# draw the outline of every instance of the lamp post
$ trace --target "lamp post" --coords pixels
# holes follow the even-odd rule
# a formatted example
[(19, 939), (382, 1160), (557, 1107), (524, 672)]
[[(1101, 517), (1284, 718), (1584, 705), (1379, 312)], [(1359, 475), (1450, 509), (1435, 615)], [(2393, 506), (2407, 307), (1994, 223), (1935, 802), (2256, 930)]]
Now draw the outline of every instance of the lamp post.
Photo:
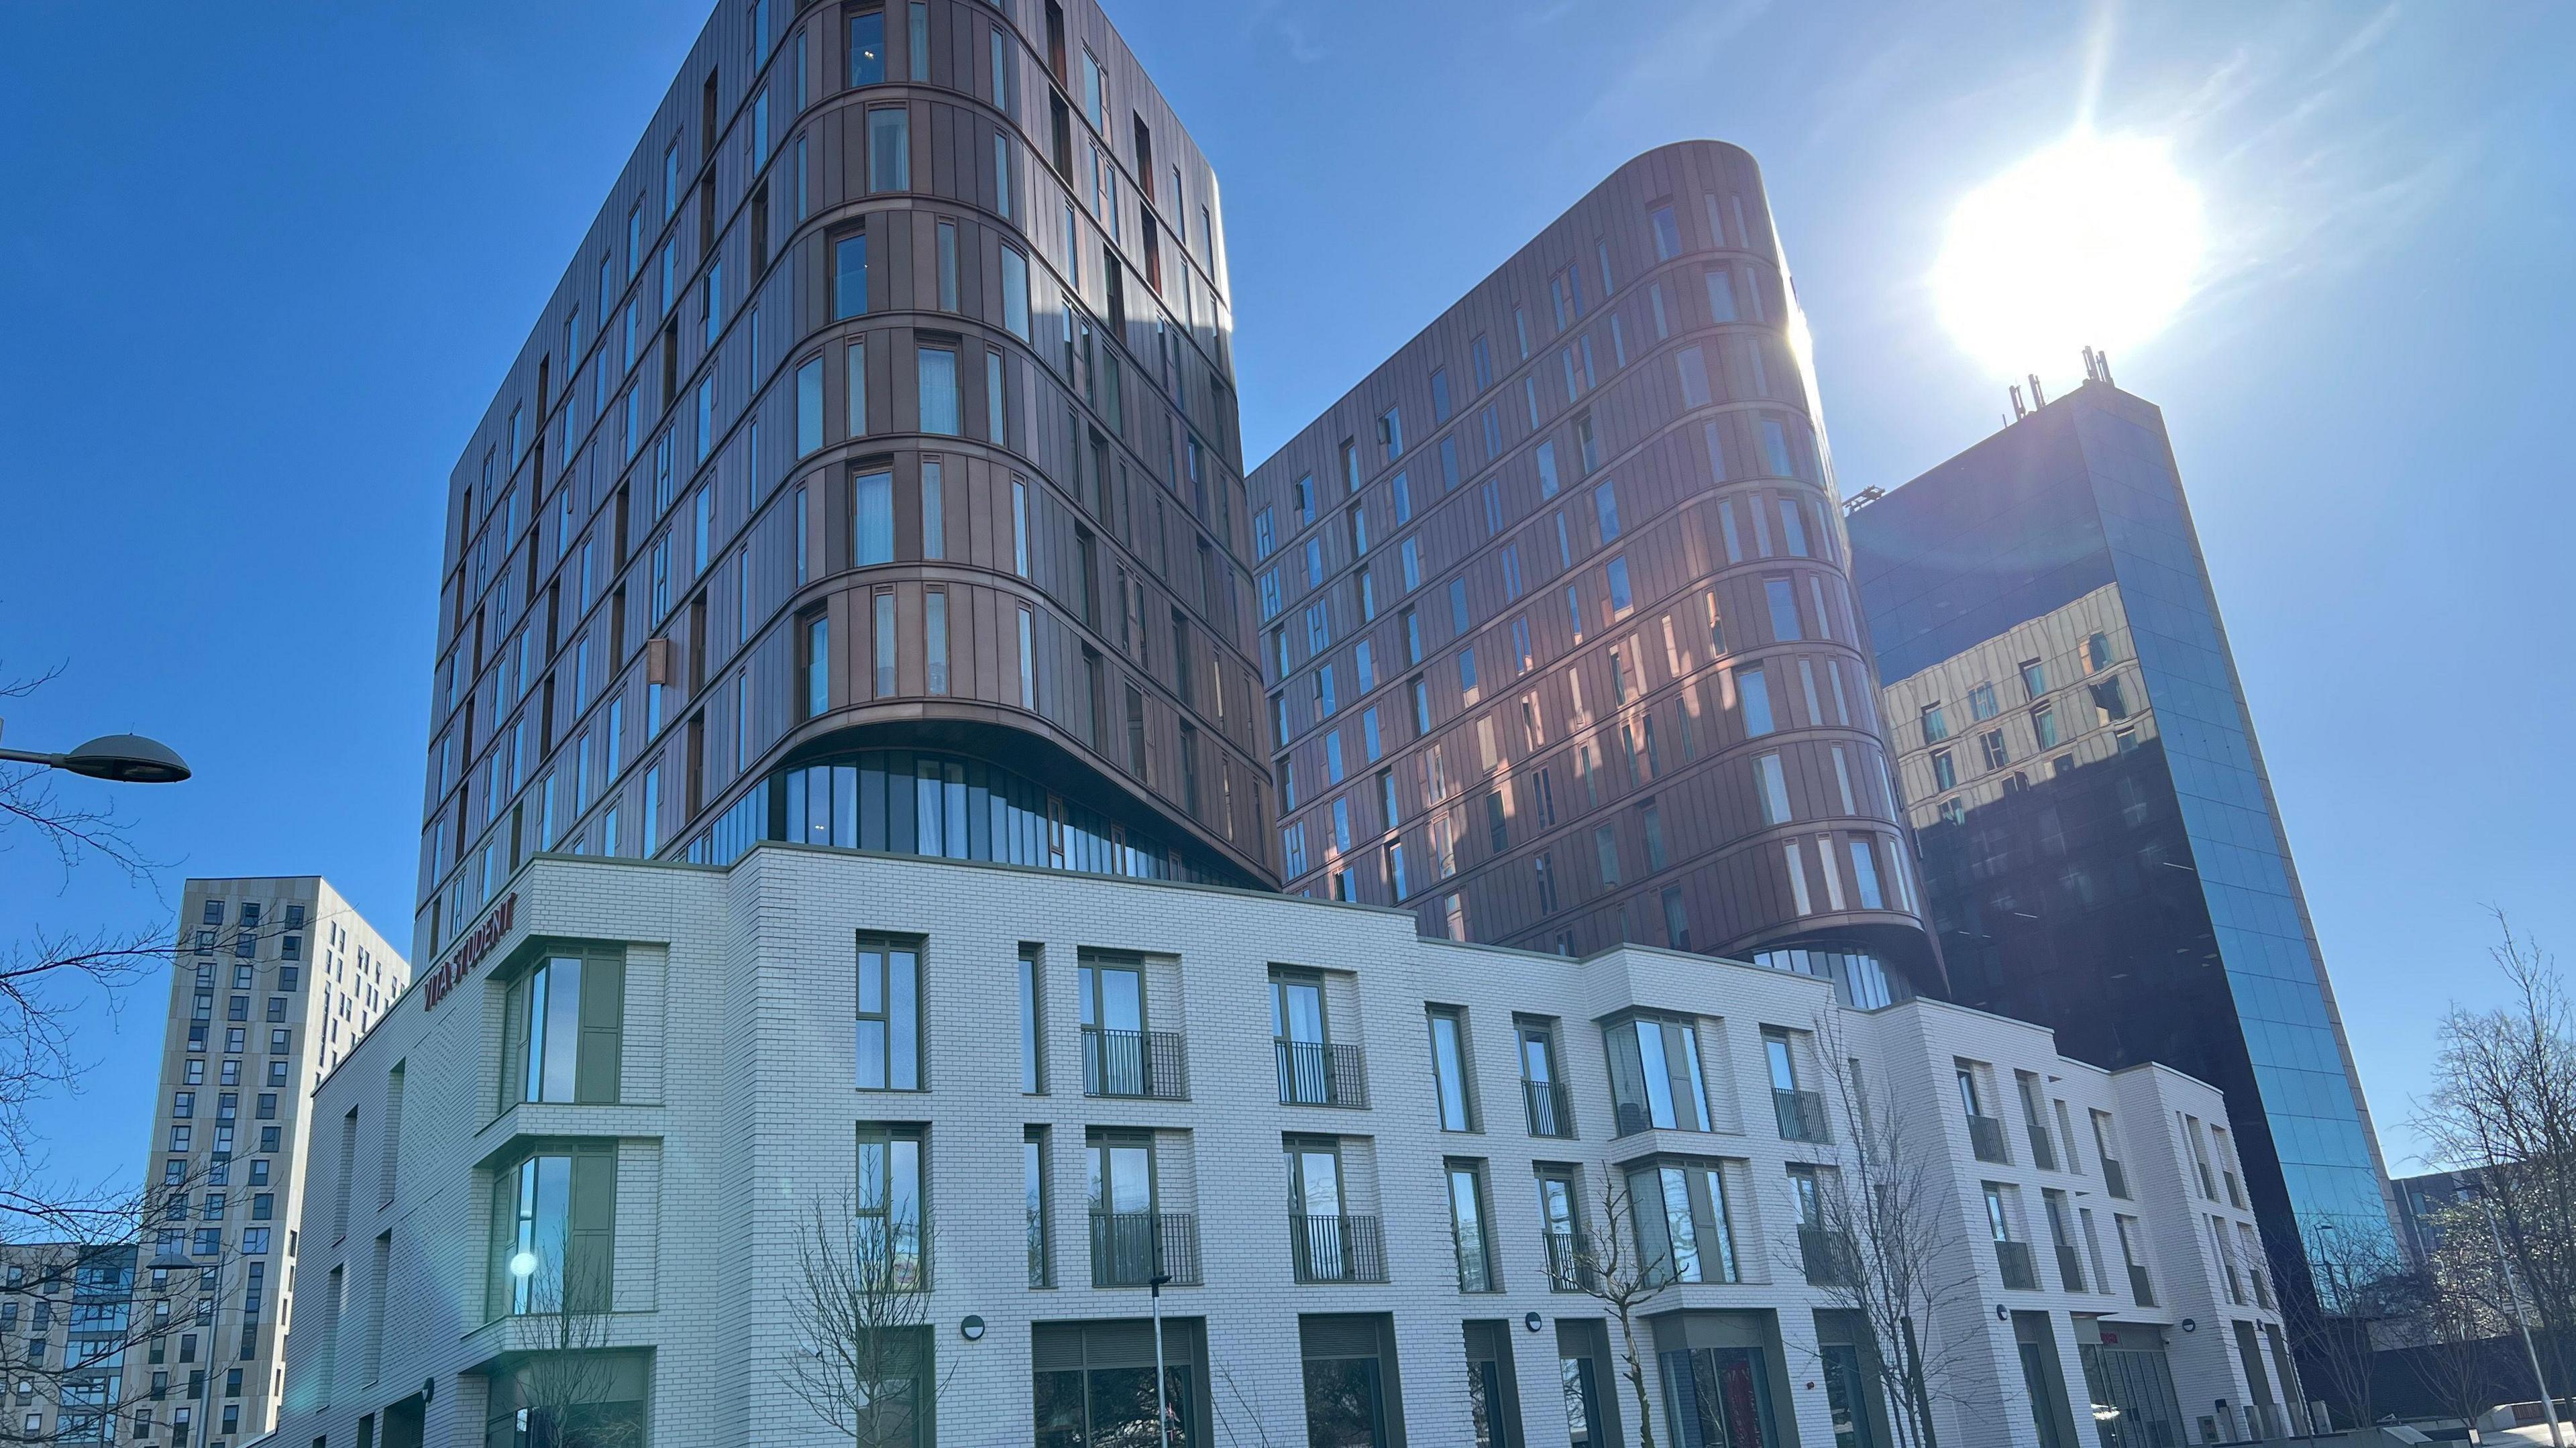
[(1169, 1425), (1165, 1394), (1165, 1373), (1162, 1323), (1160, 1313), (1160, 1288), (1171, 1281), (1171, 1275), (1164, 1271), (1149, 1278), (1155, 1357), (1155, 1400), (1157, 1416), (1157, 1448), (1169, 1448)]
[(175, 751), (158, 741), (142, 736), (128, 734), (97, 737), (63, 753), (0, 748), (0, 761), (31, 764), (113, 782), (151, 784), (182, 782), (194, 773)]

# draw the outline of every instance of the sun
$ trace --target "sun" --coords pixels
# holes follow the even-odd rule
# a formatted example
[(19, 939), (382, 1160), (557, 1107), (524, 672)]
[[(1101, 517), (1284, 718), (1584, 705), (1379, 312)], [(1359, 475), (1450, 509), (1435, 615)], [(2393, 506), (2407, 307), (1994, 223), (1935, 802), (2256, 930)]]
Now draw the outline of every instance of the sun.
[(1940, 318), (1962, 348), (1980, 364), (2007, 376), (2063, 369), (2088, 344), (2118, 355), (2160, 333), (2192, 293), (2202, 251), (2201, 208), (2196, 190), (2175, 168), (2163, 141), (2079, 131), (1989, 180), (1958, 204), (1931, 281)]

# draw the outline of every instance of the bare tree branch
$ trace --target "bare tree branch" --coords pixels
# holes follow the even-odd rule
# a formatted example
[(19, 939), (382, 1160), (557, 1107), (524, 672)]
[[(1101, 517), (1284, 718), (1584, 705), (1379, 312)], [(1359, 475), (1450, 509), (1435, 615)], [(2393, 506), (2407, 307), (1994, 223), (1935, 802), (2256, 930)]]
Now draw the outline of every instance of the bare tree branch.
[(929, 1401), (923, 1401), (924, 1379), (930, 1368), (930, 1298), (926, 1273), (933, 1246), (916, 1221), (897, 1215), (862, 1220), (846, 1195), (835, 1208), (818, 1199), (799, 1235), (797, 1275), (790, 1283), (789, 1313), (798, 1346), (786, 1369), (787, 1387), (812, 1410), (862, 1448), (910, 1448), (919, 1421), (945, 1394), (950, 1373), (929, 1384)]

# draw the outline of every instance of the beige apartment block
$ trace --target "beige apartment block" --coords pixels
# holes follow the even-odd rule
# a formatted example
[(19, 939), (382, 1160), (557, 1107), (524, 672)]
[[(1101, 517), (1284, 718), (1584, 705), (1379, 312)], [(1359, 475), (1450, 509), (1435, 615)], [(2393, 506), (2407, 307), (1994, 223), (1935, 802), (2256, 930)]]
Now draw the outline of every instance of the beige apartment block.
[[(650, 1444), (787, 1445), (835, 1437), (787, 1385), (804, 1341), (792, 1313), (808, 1233), (867, 1246), (906, 1315), (879, 1317), (911, 1355), (898, 1395), (917, 1411), (903, 1442), (984, 1444), (1129, 1441), (1152, 1393), (1151, 1279), (1161, 1276), (1167, 1396), (1179, 1441), (1583, 1445), (1636, 1441), (1618, 1326), (1566, 1268), (1601, 1233), (1672, 1279), (1640, 1309), (1637, 1334), (1658, 1441), (1815, 1448), (1892, 1441), (1858, 1341), (1828, 1285), (1840, 1257), (1801, 1208), (1805, 1183), (1851, 1168), (1865, 1109), (1898, 1124), (1941, 1224), (1941, 1442), (2095, 1448), (2105, 1413), (2198, 1444), (2301, 1418), (2270, 1287), (2258, 1274), (2218, 1091), (2156, 1065), (2109, 1073), (2059, 1056), (2046, 1029), (1924, 999), (1852, 1010), (1825, 978), (1637, 945), (1576, 958), (1419, 938), (1410, 912), (1203, 886), (767, 843), (723, 867), (545, 855), (525, 863), (319, 1089), (281, 1443), (524, 1446), (558, 1413), (637, 1428)], [(1598, 1215), (1604, 1181), (1652, 1205), (1615, 1226)]]
[(282, 1384), (281, 1345), (294, 1298), (310, 1094), (316, 1081), (350, 1052), (411, 983), (408, 964), (325, 879), (304, 876), (189, 880), (183, 892), (158, 1093), (145, 1168), (149, 1213), (132, 1284), (133, 1310), (176, 1325), (128, 1347), (119, 1409), (135, 1439), (161, 1431), (188, 1448), (235, 1448), (269, 1432)]

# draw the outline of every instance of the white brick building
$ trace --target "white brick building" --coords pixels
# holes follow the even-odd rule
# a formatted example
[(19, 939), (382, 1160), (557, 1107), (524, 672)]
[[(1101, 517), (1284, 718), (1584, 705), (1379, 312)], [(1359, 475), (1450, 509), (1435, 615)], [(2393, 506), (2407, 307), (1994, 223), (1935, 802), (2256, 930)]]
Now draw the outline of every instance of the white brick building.
[(610, 1309), (573, 1315), (601, 1361), (588, 1411), (642, 1417), (656, 1445), (844, 1443), (787, 1386), (801, 1231), (862, 1217), (908, 1275), (918, 1243), (939, 1443), (1111, 1443), (1151, 1388), (1148, 1276), (1161, 1269), (1172, 1404), (1192, 1443), (1604, 1444), (1637, 1440), (1615, 1322), (1591, 1296), (1551, 1289), (1550, 1254), (1596, 1229), (1605, 1175), (1660, 1197), (1641, 1250), (1682, 1277), (1645, 1303), (1637, 1329), (1659, 1442), (1853, 1448), (1892, 1441), (1828, 1292), (1807, 1282), (1795, 1181), (1834, 1168), (1853, 1133), (1818, 1040), (1858, 1061), (1867, 1099), (1948, 1144), (1935, 1198), (1954, 1210), (1939, 1431), (1943, 1444), (2078, 1447), (2233, 1440), (2288, 1419), (2285, 1352), (2230, 1176), (2219, 1093), (2160, 1067), (2107, 1073), (2058, 1057), (2045, 1030), (1930, 1001), (1848, 1012), (1817, 979), (1633, 946), (1579, 960), (1417, 939), (1410, 914), (1208, 888), (768, 844), (726, 869), (546, 856), (530, 862), (318, 1090), (280, 1443), (316, 1447), (515, 1444), (514, 1411), (563, 1399), (527, 1358), (560, 1282)]

